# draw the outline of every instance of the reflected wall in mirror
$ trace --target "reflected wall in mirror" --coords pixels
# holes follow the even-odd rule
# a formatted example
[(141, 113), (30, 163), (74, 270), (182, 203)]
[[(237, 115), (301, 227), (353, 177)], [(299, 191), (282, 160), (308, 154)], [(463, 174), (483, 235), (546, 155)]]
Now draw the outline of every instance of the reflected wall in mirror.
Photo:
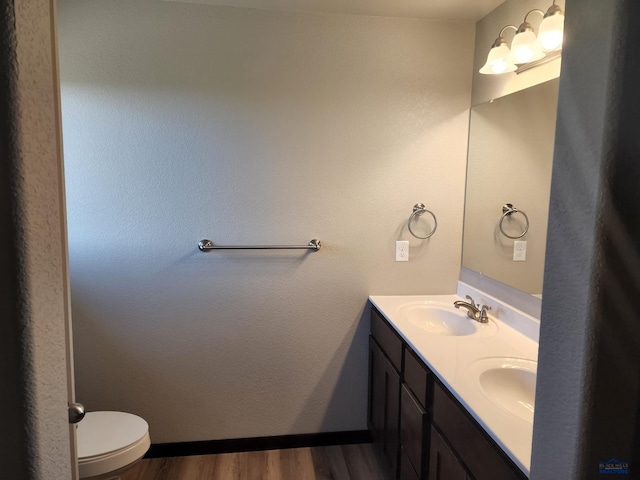
[[(559, 81), (555, 79), (472, 108), (471, 112), (464, 224), (462, 266), (480, 273), (529, 294), (541, 295), (542, 288), (547, 227)], [(514, 261), (514, 240), (501, 233), (499, 224), (503, 213), (502, 207), (508, 202), (527, 214), (530, 229), (519, 241), (526, 241), (526, 261)], [(525, 217), (519, 213), (504, 218), (503, 227), (506, 234), (517, 237), (525, 228)]]

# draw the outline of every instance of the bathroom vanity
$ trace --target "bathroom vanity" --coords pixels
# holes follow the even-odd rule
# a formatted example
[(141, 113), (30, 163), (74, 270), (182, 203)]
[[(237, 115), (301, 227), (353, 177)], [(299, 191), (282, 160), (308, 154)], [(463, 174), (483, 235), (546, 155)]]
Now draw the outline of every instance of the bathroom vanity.
[(374, 441), (391, 478), (415, 480), (522, 480), (528, 477), (531, 448), (537, 350), (537, 326), (535, 320), (518, 318), (493, 299), (478, 296), (477, 300), (488, 303), (503, 321), (492, 315), (488, 324), (482, 324), (467, 317), (466, 312), (453, 309), (453, 301), (462, 299), (455, 295), (440, 296), (372, 296), (369, 375), (369, 400), (368, 423)]

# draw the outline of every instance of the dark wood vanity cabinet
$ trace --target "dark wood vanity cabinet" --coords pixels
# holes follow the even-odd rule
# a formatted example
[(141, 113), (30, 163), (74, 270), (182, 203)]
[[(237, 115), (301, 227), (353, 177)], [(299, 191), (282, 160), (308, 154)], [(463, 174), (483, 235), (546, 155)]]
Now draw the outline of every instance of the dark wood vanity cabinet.
[(428, 478), (431, 480), (472, 480), (465, 470), (462, 464), (446, 443), (434, 428), (432, 428), (430, 437), (431, 443), (429, 457), (429, 471)]
[(400, 444), (401, 454), (405, 456), (415, 473), (417, 478), (422, 479), (427, 477), (429, 439), (428, 435), (430, 422), (429, 416), (422, 406), (418, 402), (405, 383), (401, 387), (400, 432)]
[(387, 472), (392, 479), (396, 477), (398, 465), (398, 433), (400, 376), (379, 347), (375, 340), (371, 336), (369, 348), (369, 397), (368, 426), (374, 443), (380, 456), (384, 461)]
[(400, 402), (400, 373), (402, 366), (403, 345), (401, 339), (376, 310), (372, 310), (371, 325), (371, 334), (369, 344), (369, 391), (368, 424), (374, 444), (385, 464), (390, 478), (397, 478), (399, 466), (399, 424)]
[(474, 480), (526, 480), (527, 478), (513, 463), (471, 416), (442, 384), (436, 382), (434, 387), (432, 424), (436, 427), (452, 448), (461, 462), (473, 476)]
[(387, 466), (389, 478), (404, 480), (526, 480), (526, 476), (513, 463), (433, 374), (376, 309), (371, 308), (371, 325), (369, 371), (369, 402), (368, 421), (373, 440), (381, 457)]
[(401, 452), (400, 469), (400, 479), (407, 480), (420, 480), (420, 478), (415, 471), (407, 456)]
[(400, 446), (402, 454), (406, 455), (407, 459), (418, 479), (428, 479), (428, 468), (430, 436), (431, 411), (434, 376), (415, 355), (410, 348), (405, 347), (404, 355), (401, 397), (400, 432)]

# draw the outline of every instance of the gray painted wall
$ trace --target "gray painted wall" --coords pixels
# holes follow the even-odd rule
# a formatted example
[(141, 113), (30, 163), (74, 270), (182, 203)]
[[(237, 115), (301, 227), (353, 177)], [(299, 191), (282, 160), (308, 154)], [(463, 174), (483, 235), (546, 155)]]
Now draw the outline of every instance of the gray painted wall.
[(531, 475), (532, 480), (555, 478), (577, 480), (602, 478), (598, 465), (613, 458), (630, 463), (631, 471), (627, 478), (640, 479), (640, 317), (636, 304), (640, 295), (639, 263), (640, 228), (637, 211), (640, 200), (638, 181), (640, 177), (638, 123), (640, 116), (640, 59), (637, 53), (640, 37), (634, 21), (640, 18), (640, 5), (634, 1), (601, 2), (596, 0), (568, 0), (564, 55), (560, 88), (544, 286)]
[[(366, 428), (367, 334), (367, 295), (454, 293), (460, 265), (465, 163), (474, 25), (391, 18), (276, 12), (151, 1), (60, 1), (59, 19), (64, 139), (78, 399), (90, 409), (115, 409), (138, 413), (149, 421), (154, 443), (361, 429)], [(195, 246), (202, 237), (221, 244), (305, 243), (316, 236), (324, 242), (321, 252), (199, 252)], [(409, 235), (405, 225), (414, 203), (422, 201), (437, 214), (440, 227), (431, 241), (418, 241)], [(410, 262), (394, 263), (394, 241), (411, 240)]]

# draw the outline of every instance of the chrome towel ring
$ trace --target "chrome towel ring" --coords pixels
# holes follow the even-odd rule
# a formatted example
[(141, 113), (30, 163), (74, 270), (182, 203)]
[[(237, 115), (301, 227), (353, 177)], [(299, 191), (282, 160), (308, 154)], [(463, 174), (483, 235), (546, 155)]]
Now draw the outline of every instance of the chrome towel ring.
[[(433, 212), (427, 209), (423, 203), (414, 204), (413, 211), (408, 220), (408, 228), (410, 233), (415, 237), (419, 239), (427, 239), (431, 237), (436, 231), (438, 225), (436, 217)], [(422, 216), (425, 212), (429, 214), (433, 217), (434, 224), (433, 228), (431, 232), (425, 236), (419, 236), (413, 232), (411, 224), (414, 218)]]
[[(517, 239), (521, 238), (528, 232), (529, 226), (529, 221), (528, 217), (525, 212), (516, 208), (512, 204), (508, 203), (502, 206), (502, 211), (503, 213), (499, 223), (499, 227), (502, 234), (507, 237), (511, 239)], [(516, 213), (519, 213), (523, 215), (525, 220), (525, 226), (521, 234), (514, 236), (507, 234), (504, 230), (503, 225), (504, 219)]]

